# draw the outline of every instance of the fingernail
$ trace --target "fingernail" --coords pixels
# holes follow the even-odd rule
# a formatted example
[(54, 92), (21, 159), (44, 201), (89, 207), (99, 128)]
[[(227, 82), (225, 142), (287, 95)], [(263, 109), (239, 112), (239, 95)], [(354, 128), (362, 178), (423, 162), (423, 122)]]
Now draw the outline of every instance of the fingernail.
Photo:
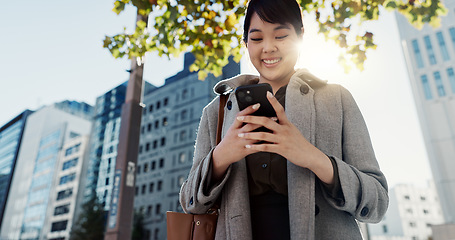
[(245, 148), (250, 149), (251, 147), (251, 145), (245, 145)]
[(276, 121), (278, 120), (277, 117), (271, 117), (271, 120)]
[(258, 103), (254, 105), (251, 107), (255, 110), (259, 108), (260, 107), (260, 103)]
[(242, 121), (244, 120), (244, 116), (241, 116), (237, 117), (237, 120)]
[(267, 95), (269, 98), (273, 98), (274, 97), (272, 93), (269, 91), (268, 90)]
[(239, 132), (238, 137), (242, 137), (241, 138), (245, 136), (245, 134), (244, 133), (240, 133)]

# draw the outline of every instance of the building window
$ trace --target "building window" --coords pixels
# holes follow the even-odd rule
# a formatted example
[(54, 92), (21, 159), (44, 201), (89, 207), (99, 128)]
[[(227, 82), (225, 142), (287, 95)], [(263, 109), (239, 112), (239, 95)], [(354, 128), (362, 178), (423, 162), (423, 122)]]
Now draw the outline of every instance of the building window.
[(187, 98), (188, 96), (188, 90), (186, 89), (184, 89), (182, 93), (182, 98), (183, 100)]
[(59, 185), (61, 185), (67, 183), (68, 183), (74, 180), (76, 175), (75, 173), (71, 173), (73, 174), (66, 175), (60, 178)]
[(156, 163), (154, 160), (151, 164), (151, 170), (155, 170), (156, 164)]
[(430, 64), (432, 65), (436, 64), (436, 60), (433, 48), (432, 46), (430, 37), (428, 35), (424, 37), (425, 46), (428, 54)]
[(67, 156), (75, 153), (79, 151), (80, 145), (81, 144), (76, 144), (76, 145), (71, 147), (67, 149), (66, 148), (65, 156)]
[(145, 149), (147, 153), (150, 149), (150, 143), (146, 143), (146, 148)]
[(70, 204), (66, 204), (66, 205), (59, 206), (54, 209), (54, 216), (65, 214), (69, 212), (69, 208)]
[(151, 194), (154, 190), (154, 183), (153, 182), (149, 184), (149, 191)]
[(449, 31), (451, 38), (454, 49), (455, 49), (455, 27), (453, 27), (449, 29)]
[(141, 172), (141, 167), (139, 164), (137, 167), (137, 174), (140, 174)]
[(106, 178), (105, 181), (105, 185), (108, 186), (109, 184), (109, 178)]
[(159, 100), (156, 104), (157, 111), (159, 108), (160, 110), (161, 104), (161, 103)]
[(146, 190), (146, 186), (147, 185), (143, 184), (141, 190), (141, 194), (145, 194)]
[(66, 219), (65, 221), (61, 221), (52, 223), (51, 230), (51, 232), (60, 231), (66, 230), (68, 221)]
[(155, 122), (155, 129), (158, 129), (159, 127), (159, 122), (157, 119)]
[(447, 71), (448, 78), (451, 85), (452, 93), (455, 93), (455, 74), (453, 68), (449, 68), (445, 71)]
[(139, 195), (138, 194), (138, 187), (136, 185), (135, 190), (135, 196)]
[(159, 168), (163, 168), (164, 166), (164, 158), (161, 158), (159, 161)]
[(169, 101), (168, 97), (167, 99), (166, 97), (163, 102), (163, 105), (166, 106), (168, 105)]
[(186, 120), (187, 116), (187, 110), (183, 110), (181, 113), (181, 120)]
[(153, 110), (153, 105), (152, 103), (149, 107), (149, 112), (152, 112)]
[(79, 158), (76, 158), (69, 160), (63, 163), (62, 171), (63, 170), (65, 170), (73, 167), (77, 165), (78, 159)]
[(158, 214), (162, 213), (161, 212), (161, 204), (157, 204), (155, 209), (155, 213)]
[(146, 214), (149, 216), (151, 215), (152, 211), (152, 205), (148, 205)]
[(61, 191), (57, 193), (57, 199), (55, 200), (60, 200), (65, 199), (71, 196), (72, 196), (73, 190), (72, 192), (72, 188), (71, 188), (69, 189), (68, 189)]
[(154, 140), (153, 145), (153, 149), (156, 149), (157, 147), (157, 143), (158, 145), (157, 140)]
[(184, 130), (183, 129), (180, 133), (180, 141), (184, 141), (186, 137), (186, 131)]
[(147, 126), (147, 131), (150, 132), (152, 128), (152, 124), (150, 123), (148, 123)]
[(426, 197), (424, 196), (420, 196), (421, 201), (426, 201)]
[(413, 48), (416, 61), (418, 68), (423, 68), (424, 66), (422, 57), (419, 46), (417, 40), (413, 40), (412, 43)]
[(441, 33), (443, 32), (437, 32), (436, 34), (439, 46), (441, 51), (441, 55), (442, 55), (444, 61), (446, 61), (450, 60), (449, 54), (447, 49), (443, 34)]
[(178, 186), (176, 187), (181, 187), (185, 180), (185, 177), (183, 176), (179, 176), (178, 179)]
[(383, 233), (387, 233), (388, 231), (387, 225), (383, 225), (382, 228), (383, 226)]
[(444, 97), (446, 95), (442, 80), (439, 72), (437, 71), (433, 73), (435, 80), (437, 90), (438, 94), (440, 97)]
[(405, 195), (404, 198), (406, 200), (410, 200), (410, 196), (409, 195)]
[(139, 153), (142, 153), (143, 147), (141, 144), (139, 147)]
[(423, 213), (426, 215), (430, 213), (429, 212), (427, 209), (423, 209)]
[(416, 223), (414, 222), (409, 222), (409, 226), (412, 227), (416, 227)]
[(165, 146), (166, 142), (166, 138), (164, 137), (162, 138), (161, 139), (161, 146)]
[(165, 126), (169, 125), (168, 124), (168, 120), (167, 117), (164, 117), (162, 121), (162, 125)]
[(421, 78), (422, 85), (425, 96), (426, 99), (428, 100), (432, 99), (431, 87), (430, 87), (428, 79), (426, 75), (422, 75)]
[(162, 190), (162, 186), (163, 182), (162, 181), (158, 181), (157, 187), (157, 191), (161, 191)]
[(145, 163), (144, 166), (143, 172), (145, 173), (148, 172), (148, 163)]
[(182, 153), (179, 153), (179, 161), (180, 163), (184, 163), (186, 160), (186, 155), (183, 151)]

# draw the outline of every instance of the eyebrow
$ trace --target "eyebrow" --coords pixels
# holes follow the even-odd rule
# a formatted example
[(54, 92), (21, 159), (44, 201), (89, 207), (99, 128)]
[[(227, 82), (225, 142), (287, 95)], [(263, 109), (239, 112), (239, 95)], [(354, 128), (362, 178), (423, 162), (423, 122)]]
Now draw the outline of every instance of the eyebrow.
[[(282, 25), (275, 27), (274, 30), (275, 31), (282, 29), (290, 29), (290, 27), (286, 25)], [(263, 32), (259, 29), (253, 28), (254, 29), (250, 29), (249, 33), (259, 32)]]

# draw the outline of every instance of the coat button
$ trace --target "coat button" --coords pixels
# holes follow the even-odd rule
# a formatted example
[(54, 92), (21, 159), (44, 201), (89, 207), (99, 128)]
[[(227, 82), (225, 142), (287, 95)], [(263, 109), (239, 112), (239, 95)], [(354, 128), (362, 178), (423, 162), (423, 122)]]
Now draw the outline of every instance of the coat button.
[(228, 110), (231, 110), (232, 108), (232, 101), (228, 101), (226, 105)]
[(268, 165), (266, 164), (262, 164), (262, 168), (265, 168), (263, 169), (267, 168)]
[(369, 211), (368, 207), (364, 207), (361, 211), (361, 216), (364, 217), (369, 213)]
[(193, 197), (191, 197), (189, 202), (191, 206), (192, 204), (193, 206)]
[(309, 86), (307, 85), (302, 85), (300, 88), (301, 95), (302, 94), (307, 94), (309, 91)]
[(315, 216), (317, 216), (319, 214), (320, 210), (318, 206), (319, 205), (315, 205)]

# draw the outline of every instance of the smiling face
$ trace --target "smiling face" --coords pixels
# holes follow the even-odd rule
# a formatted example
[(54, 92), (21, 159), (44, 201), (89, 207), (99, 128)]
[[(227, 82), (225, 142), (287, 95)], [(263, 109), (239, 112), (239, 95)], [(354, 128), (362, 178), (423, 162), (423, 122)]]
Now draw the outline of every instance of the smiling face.
[(297, 61), (299, 52), (298, 44), (300, 43), (302, 35), (298, 36), (292, 24), (276, 24), (263, 21), (255, 12), (251, 18), (250, 26), (248, 32), (247, 47), (251, 62), (260, 74), (260, 83), (269, 83), (275, 92), (282, 86), (286, 85), (295, 71), (294, 67)]

